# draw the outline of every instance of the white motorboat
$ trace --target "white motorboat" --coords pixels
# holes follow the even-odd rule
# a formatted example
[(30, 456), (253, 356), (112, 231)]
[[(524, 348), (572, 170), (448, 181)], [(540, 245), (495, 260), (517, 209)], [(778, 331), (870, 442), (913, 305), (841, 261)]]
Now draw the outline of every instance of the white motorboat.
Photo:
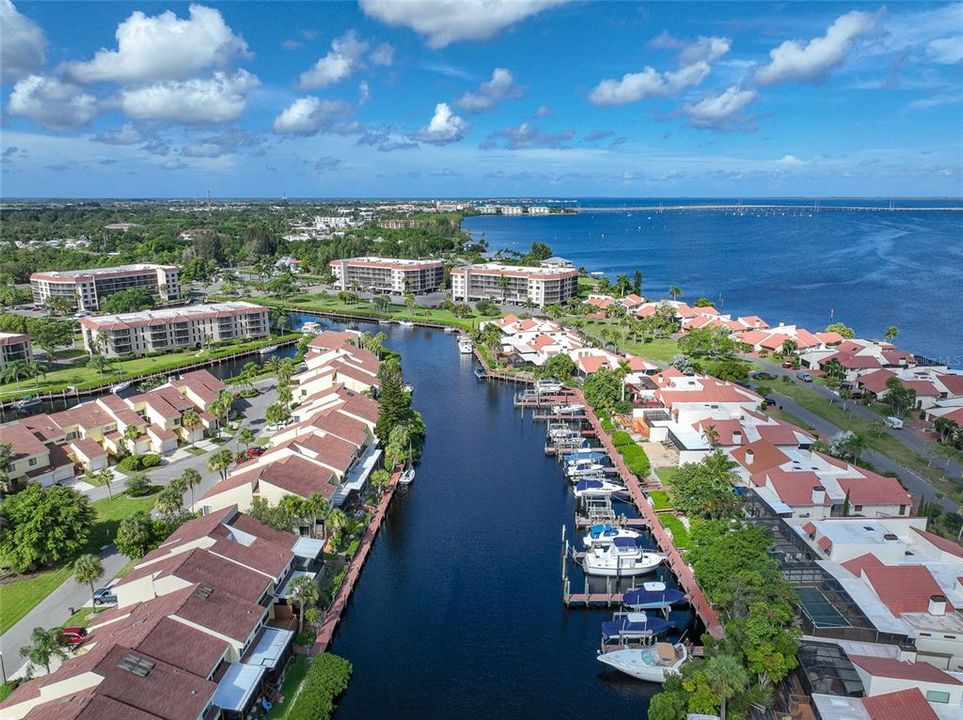
[(562, 389), (561, 383), (553, 380), (538, 380), (535, 384), (534, 389), (537, 394), (558, 394)]
[(466, 355), (471, 354), (473, 350), (473, 344), (471, 339), (466, 335), (461, 335), (458, 340), (458, 347), (459, 353)]
[(561, 403), (552, 406), (552, 413), (558, 415), (572, 415), (580, 413), (585, 410), (584, 405), (577, 403)]
[(644, 612), (619, 611), (614, 613), (612, 619), (602, 623), (602, 633), (603, 643), (614, 640), (621, 644), (634, 640), (648, 640), (670, 629), (670, 623), (665, 619), (648, 615)]
[(628, 538), (634, 540), (642, 536), (636, 531), (624, 528), (620, 528), (606, 523), (600, 523), (592, 526), (589, 531), (583, 538), (583, 542), (586, 548), (603, 547), (609, 545), (618, 538)]
[(412, 328), (414, 327), (414, 323), (410, 321), (404, 321), (404, 320), (398, 322), (399, 326), (407, 328)]
[(605, 466), (600, 463), (590, 460), (577, 460), (567, 462), (565, 466), (565, 473), (570, 477), (576, 477), (586, 475), (595, 475), (605, 470)]
[(446, 326), (444, 329), (444, 333), (451, 334), (457, 332), (456, 328), (450, 326)]
[(262, 355), (267, 355), (278, 350), (278, 345), (268, 345), (270, 346), (263, 347), (258, 350), (258, 353)]
[(116, 394), (122, 392), (130, 387), (132, 383), (130, 381), (122, 382), (112, 387), (111, 391)]
[(628, 648), (599, 654), (597, 660), (632, 677), (645, 681), (662, 684), (670, 674), (679, 674), (681, 667), (689, 658), (688, 648), (681, 643), (674, 645), (663, 642), (657, 642), (651, 646), (642, 648)]
[(407, 467), (401, 474), (398, 481), (399, 485), (410, 485), (414, 481), (415, 477), (415, 471), (414, 467)]
[(624, 577), (644, 574), (652, 571), (661, 564), (664, 558), (661, 554), (644, 550), (638, 546), (635, 538), (614, 538), (611, 544), (603, 547), (594, 547), (584, 555), (583, 566), (585, 573), (589, 575), (615, 577)]
[(622, 598), (622, 604), (627, 608), (634, 610), (657, 609), (665, 609), (685, 600), (685, 593), (679, 589), (668, 588), (664, 582), (658, 581), (643, 582), (640, 587), (633, 588), (624, 592)]
[(413, 393), (414, 388), (412, 384), (408, 383), (407, 383), (403, 385), (403, 391), (410, 394)]
[(590, 479), (582, 479), (576, 484), (575, 491), (575, 496), (578, 498), (593, 496), (604, 496), (625, 490), (624, 486), (604, 480)]
[(303, 324), (301, 330), (302, 333), (312, 335), (317, 334), (321, 332), (321, 323), (314, 321), (308, 321)]

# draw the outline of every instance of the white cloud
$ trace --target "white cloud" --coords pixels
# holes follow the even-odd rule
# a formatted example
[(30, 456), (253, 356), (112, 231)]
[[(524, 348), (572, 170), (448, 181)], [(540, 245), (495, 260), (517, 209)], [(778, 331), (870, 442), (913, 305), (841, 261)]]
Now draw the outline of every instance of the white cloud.
[(816, 81), (842, 62), (856, 39), (872, 32), (875, 26), (875, 18), (867, 12), (853, 11), (836, 19), (823, 36), (812, 39), (808, 43), (798, 40), (787, 40), (769, 52), (770, 63), (757, 69), (753, 78), (758, 84), (767, 85), (788, 81)]
[(574, 130), (565, 130), (558, 133), (551, 133), (543, 131), (535, 125), (528, 123), (523, 123), (516, 127), (510, 127), (494, 132), (480, 145), (481, 149), (492, 149), (500, 147), (511, 150), (516, 150), (534, 148), (542, 148), (563, 149), (569, 146), (565, 144), (575, 136)]
[(462, 118), (454, 114), (447, 103), (438, 103), (435, 108), (434, 114), (428, 125), (422, 128), (412, 135), (413, 139), (424, 142), (441, 145), (459, 140), (463, 137), (469, 128), (469, 124)]
[(323, 131), (329, 131), (343, 134), (357, 127), (349, 121), (352, 111), (351, 105), (343, 101), (331, 100), (322, 100), (312, 95), (296, 100), (276, 117), (272, 127), (277, 134), (307, 136)]
[(683, 106), (682, 111), (689, 119), (692, 124), (699, 127), (705, 127), (720, 128), (732, 123), (736, 116), (756, 98), (756, 91), (741, 89), (736, 86), (731, 86), (720, 94), (710, 95), (695, 103), (690, 103)]
[(441, 48), (460, 40), (484, 40), (493, 37), (502, 29), (551, 7), (561, 4), (567, 0), (407, 0), (403, 2), (396, 0), (361, 0), (360, 4), (364, 13), (390, 25), (409, 27), (425, 37), (427, 44), (433, 48)]
[(211, 67), (225, 67), (236, 58), (250, 56), (246, 43), (227, 26), (219, 10), (191, 4), (188, 19), (179, 19), (171, 10), (157, 16), (148, 16), (137, 10), (118, 26), (116, 32), (117, 50), (100, 49), (91, 61), (66, 63), (65, 70), (73, 79), (82, 82), (110, 81), (121, 82), (144, 82), (187, 79), (198, 71)]
[(954, 64), (963, 61), (963, 35), (956, 35), (958, 36), (934, 39), (927, 44), (926, 49), (927, 55), (936, 62), (942, 64)]
[(731, 46), (731, 39), (723, 37), (711, 37), (701, 36), (692, 41), (678, 39), (664, 31), (649, 43), (653, 48), (670, 49), (678, 49), (680, 64), (689, 65), (701, 61), (712, 62), (728, 53)]
[(589, 94), (589, 101), (596, 105), (621, 105), (652, 97), (663, 97), (676, 95), (686, 88), (696, 86), (710, 73), (710, 65), (704, 61), (699, 61), (673, 72), (659, 72), (649, 66), (639, 73), (627, 73), (619, 80), (608, 79), (600, 82)]
[(18, 12), (11, 0), (0, 0), (0, 69), (5, 79), (17, 78), (41, 70), (45, 57), (45, 40), (41, 28), (31, 20)]
[(779, 165), (792, 167), (795, 166), (800, 166), (806, 164), (806, 161), (800, 159), (790, 154), (787, 154), (777, 161), (776, 161)]
[(65, 130), (84, 125), (93, 119), (100, 111), (95, 97), (86, 93), (79, 87), (52, 77), (37, 75), (31, 75), (17, 82), (10, 95), (7, 109), (10, 114), (29, 118), (42, 125), (57, 130)]
[(133, 145), (138, 143), (145, 139), (143, 133), (131, 123), (125, 123), (122, 127), (115, 130), (102, 132), (91, 138), (96, 142), (114, 145)]
[(130, 117), (141, 120), (163, 120), (191, 124), (223, 122), (235, 119), (242, 113), (246, 106), (248, 92), (259, 85), (257, 77), (244, 70), (238, 70), (232, 74), (216, 71), (212, 78), (199, 78), (181, 81), (168, 81), (121, 91), (121, 109)]
[(394, 56), (394, 47), (387, 43), (381, 43), (370, 53), (369, 58), (372, 64), (380, 66), (389, 66), (393, 64)]
[(503, 100), (520, 97), (522, 93), (521, 89), (515, 82), (512, 73), (504, 68), (495, 68), (492, 73), (491, 80), (481, 83), (475, 92), (465, 92), (455, 103), (466, 112), (475, 113), (482, 112), (490, 109)]
[(363, 57), (369, 47), (369, 43), (359, 40), (353, 30), (349, 30), (342, 36), (332, 41), (330, 51), (316, 62), (314, 66), (300, 75), (299, 84), (300, 89), (310, 89), (324, 87), (340, 82), (353, 74), (361, 67)]

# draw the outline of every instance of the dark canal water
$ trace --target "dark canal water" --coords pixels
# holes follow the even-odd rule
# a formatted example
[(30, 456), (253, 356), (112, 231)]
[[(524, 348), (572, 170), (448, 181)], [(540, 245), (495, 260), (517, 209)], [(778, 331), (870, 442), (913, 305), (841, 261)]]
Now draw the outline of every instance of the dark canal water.
[[(574, 517), (574, 498), (556, 462), (544, 455), (545, 428), (513, 408), (513, 387), (477, 381), (470, 357), (458, 355), (454, 336), (433, 330), (361, 325), (361, 329), (386, 330), (389, 348), (402, 353), (405, 378), (414, 385), (414, 403), (427, 422), (428, 436), (415, 484), (395, 498), (331, 648), (354, 664), (354, 675), (337, 713), (339, 720), (387, 717), (401, 719), (518, 717), (535, 718), (643, 717), (648, 700), (659, 688), (602, 670), (595, 657), (600, 640), (600, 623), (612, 611), (563, 609), (560, 577), (561, 525)], [(572, 591), (582, 591), (582, 576), (573, 576)]]

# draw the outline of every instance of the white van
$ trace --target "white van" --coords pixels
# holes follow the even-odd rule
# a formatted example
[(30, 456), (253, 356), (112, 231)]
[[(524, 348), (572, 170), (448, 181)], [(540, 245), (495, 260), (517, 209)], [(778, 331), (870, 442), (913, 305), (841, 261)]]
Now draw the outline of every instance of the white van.
[(902, 419), (894, 416), (889, 416), (884, 419), (884, 423), (889, 427), (893, 429), (903, 429), (904, 424)]

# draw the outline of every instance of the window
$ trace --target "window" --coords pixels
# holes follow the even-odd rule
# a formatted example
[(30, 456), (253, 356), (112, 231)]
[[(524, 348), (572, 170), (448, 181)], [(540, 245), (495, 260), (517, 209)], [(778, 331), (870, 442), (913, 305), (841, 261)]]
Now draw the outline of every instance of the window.
[(927, 701), (937, 703), (949, 703), (950, 693), (948, 692), (930, 690), (926, 692), (926, 697)]
[(854, 509), (854, 512), (861, 512), (863, 507), (862, 505), (855, 505), (853, 509)]
[(35, 457), (31, 457), (28, 461), (28, 466), (32, 467), (37, 465), (39, 460)]
[(907, 511), (907, 506), (903, 505), (901, 505), (899, 511), (899, 515), (905, 515)]

